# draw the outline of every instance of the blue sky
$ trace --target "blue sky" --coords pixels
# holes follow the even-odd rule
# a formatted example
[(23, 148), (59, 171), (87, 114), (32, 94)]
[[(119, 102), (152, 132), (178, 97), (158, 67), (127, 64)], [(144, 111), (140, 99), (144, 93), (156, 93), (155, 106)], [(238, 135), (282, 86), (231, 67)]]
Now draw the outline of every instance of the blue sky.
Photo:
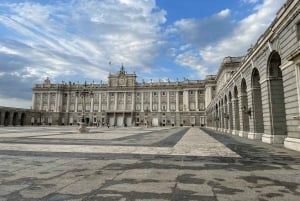
[[(128, 73), (136, 72), (139, 81), (164, 80), (202, 79), (208, 74), (215, 74), (225, 56), (242, 56), (266, 29), (275, 17), (277, 11), (284, 4), (285, 0), (157, 0), (60, 0), (55, 1), (37, 0), (1, 0), (0, 5), (0, 105), (30, 108), (31, 104), (31, 89), (34, 83), (42, 83), (47, 76), (53, 83), (85, 81), (106, 82), (108, 74), (118, 72), (122, 63)], [(107, 65), (111, 61), (112, 65)]]

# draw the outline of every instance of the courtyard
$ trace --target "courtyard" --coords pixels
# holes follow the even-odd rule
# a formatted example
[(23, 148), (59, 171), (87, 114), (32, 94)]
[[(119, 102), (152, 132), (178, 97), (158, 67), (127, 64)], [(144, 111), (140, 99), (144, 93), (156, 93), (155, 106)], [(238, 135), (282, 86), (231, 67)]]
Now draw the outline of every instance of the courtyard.
[(14, 201), (19, 200), (30, 201), (39, 200), (48, 201), (67, 200), (71, 201), (82, 200), (110, 200), (157, 200), (161, 201), (174, 200), (205, 200), (209, 201), (246, 200), (298, 200), (300, 195), (300, 153), (283, 148), (282, 145), (270, 145), (257, 141), (195, 127), (153, 127), (91, 128), (90, 133), (81, 134), (76, 131), (76, 127), (57, 127), (0, 127), (0, 201), (9, 200)]

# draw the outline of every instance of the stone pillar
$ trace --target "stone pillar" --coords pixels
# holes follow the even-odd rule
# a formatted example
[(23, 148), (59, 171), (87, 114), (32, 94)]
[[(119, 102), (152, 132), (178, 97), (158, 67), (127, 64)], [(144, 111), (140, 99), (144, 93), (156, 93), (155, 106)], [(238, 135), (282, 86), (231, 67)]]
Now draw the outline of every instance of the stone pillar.
[(111, 93), (107, 92), (107, 110), (110, 110), (110, 94)]
[(248, 137), (247, 125), (245, 124), (246, 120), (246, 118), (249, 118), (245, 115), (247, 115), (244, 110), (245, 110), (243, 103), (244, 104), (245, 104), (243, 100), (244, 99), (246, 98), (245, 95), (241, 95), (240, 97), (239, 95), (239, 105), (240, 103), (239, 109), (240, 113), (239, 111), (240, 117), (240, 127), (239, 136), (242, 137)]
[(48, 96), (47, 105), (47, 111), (49, 112), (51, 108), (50, 107), (51, 92), (48, 92)]
[(184, 90), (183, 93), (183, 104), (185, 110), (186, 108), (186, 111), (189, 111), (189, 91), (188, 90)]
[(167, 93), (167, 112), (170, 112), (170, 97), (169, 96), (170, 92), (169, 91), (165, 92)]
[(132, 107), (131, 105), (132, 111), (135, 111), (135, 101), (136, 97), (135, 99), (135, 94), (136, 93), (132, 92)]
[(101, 112), (102, 110), (102, 93), (99, 93), (99, 97), (98, 106), (98, 112)]
[(39, 110), (42, 110), (43, 98), (43, 93), (41, 91), (40, 96), (40, 101)]
[(90, 111), (91, 113), (94, 112), (94, 97), (91, 97), (91, 101), (90, 105), (91, 103), (90, 107)]
[(229, 119), (229, 131), (232, 135), (233, 127), (233, 113), (232, 102), (233, 101), (229, 100), (228, 105), (228, 113), (229, 117), (228, 115)]
[[(66, 112), (69, 112), (70, 104), (70, 98), (71, 94), (69, 91), (67, 94), (67, 105)], [(48, 106), (48, 108), (49, 108), (49, 107)]]
[(153, 102), (153, 93), (154, 92), (150, 91), (150, 110), (152, 113), (153, 109), (152, 107), (154, 106), (152, 106)]
[(234, 110), (233, 108), (234, 114), (234, 128), (235, 132), (232, 134), (237, 135), (238, 135), (240, 130), (240, 117), (239, 113), (240, 115), (239, 110), (240, 112), (239, 108), (240, 108), (239, 100), (234, 98), (233, 101), (233, 106)]
[(176, 112), (179, 112), (179, 91), (176, 91), (175, 95), (176, 97), (176, 104), (175, 102), (176, 106)]
[(198, 100), (198, 90), (195, 90), (195, 110), (198, 111), (199, 111)]
[(144, 112), (144, 92), (141, 92), (141, 112)]
[(78, 96), (76, 96), (75, 99), (75, 112), (78, 112)]
[(118, 92), (115, 92), (115, 98), (114, 96), (115, 100), (115, 101), (114, 105), (115, 103), (114, 107), (114, 111), (117, 111), (118, 109), (117, 105), (118, 107)]
[[(127, 110), (127, 94), (128, 93), (124, 92), (123, 97), (124, 101), (123, 106), (123, 110)], [(123, 121), (126, 121), (124, 119), (126, 118), (123, 117)]]
[(158, 112), (161, 112), (161, 91), (158, 91)]

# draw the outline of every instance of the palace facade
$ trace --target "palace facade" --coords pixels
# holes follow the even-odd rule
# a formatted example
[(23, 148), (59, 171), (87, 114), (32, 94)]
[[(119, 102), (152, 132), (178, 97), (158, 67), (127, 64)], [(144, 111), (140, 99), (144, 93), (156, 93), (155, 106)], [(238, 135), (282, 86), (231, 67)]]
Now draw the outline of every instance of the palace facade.
[[(47, 78), (44, 83), (34, 85), (33, 91), (31, 115), (26, 115), (27, 120), (22, 122), (37, 124), (76, 125), (83, 118), (90, 125), (143, 126), (147, 125), (158, 126), (204, 126), (208, 128), (272, 144), (283, 144), (287, 148), (300, 151), (300, 4), (300, 0), (288, 0), (277, 13), (276, 17), (266, 31), (262, 34), (253, 47), (249, 48), (248, 53), (242, 57), (225, 57), (216, 75), (206, 76), (205, 80), (188, 80), (172, 82), (168, 81), (164, 82), (137, 83), (135, 73), (131, 74), (126, 73), (123, 67), (115, 74), (109, 74), (107, 84), (100, 83), (80, 84), (71, 83), (53, 84)], [(6, 110), (2, 111), (0, 107), (0, 124), (13, 125), (14, 119), (24, 119), (24, 114)], [(86, 97), (78, 96), (82, 91), (88, 92)]]
[[(33, 110), (39, 111), (43, 111), (43, 118), (41, 123), (49, 124), (68, 125), (73, 125), (79, 123), (84, 116), (84, 120), (88, 125), (133, 126), (147, 125), (156, 126), (205, 126), (205, 104), (209, 102), (213, 97), (215, 89), (215, 76), (209, 76), (204, 80), (188, 80), (172, 82), (168, 81), (164, 82), (137, 83), (135, 73), (131, 74), (127, 73), (122, 65), (119, 72), (115, 74), (109, 74), (107, 84), (102, 83), (98, 84), (93, 83), (87, 84), (64, 83), (60, 84), (52, 84), (49, 79), (46, 79), (43, 84), (36, 84), (33, 88)], [(83, 91), (85, 91), (85, 97), (79, 95)]]
[(300, 151), (300, 14), (300, 0), (288, 0), (278, 12), (276, 17), (272, 23), (262, 36), (258, 39), (256, 44), (250, 48), (247, 54), (242, 60), (241, 64), (233, 68), (222, 64), (216, 77), (217, 88), (215, 96), (206, 109), (207, 127), (213, 129), (251, 139), (260, 140), (266, 143), (275, 144), (284, 144), (285, 147)]

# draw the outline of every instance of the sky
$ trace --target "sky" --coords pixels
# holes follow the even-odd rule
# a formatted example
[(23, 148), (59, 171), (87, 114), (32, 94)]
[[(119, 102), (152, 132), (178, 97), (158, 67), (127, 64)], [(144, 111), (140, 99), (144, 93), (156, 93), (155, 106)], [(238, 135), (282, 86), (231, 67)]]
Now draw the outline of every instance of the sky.
[(0, 106), (7, 106), (23, 108), (31, 108), (32, 85), (42, 83), (48, 76), (52, 83), (73, 82), (106, 83), (109, 73), (117, 73), (122, 65), (128, 73), (136, 73), (138, 82), (145, 81), (173, 81), (186, 79), (193, 80), (205, 79), (205, 75), (216, 74), (225, 56), (243, 56), (275, 18), (277, 12), (286, 0), (139, 0), (0, 0)]

